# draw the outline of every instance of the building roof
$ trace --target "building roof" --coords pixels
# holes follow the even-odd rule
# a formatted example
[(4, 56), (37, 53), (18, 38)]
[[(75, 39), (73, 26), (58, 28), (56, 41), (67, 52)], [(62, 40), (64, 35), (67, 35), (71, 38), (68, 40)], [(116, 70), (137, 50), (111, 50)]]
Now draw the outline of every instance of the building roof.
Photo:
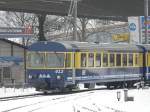
[[(144, 0), (78, 0), (78, 16), (82, 17), (86, 17), (99, 18), (106, 16), (143, 16), (144, 14)], [(0, 10), (11, 11), (17, 11), (22, 12), (20, 11), (27, 12), (38, 13), (42, 13), (58, 15), (67, 15), (69, 11), (70, 3), (71, 0), (0, 0)], [(150, 8), (149, 10), (149, 16), (150, 14)], [(150, 2), (149, 5), (150, 7)]]
[(11, 66), (15, 64), (17, 65), (22, 62), (23, 62), (23, 58), (14, 56), (0, 56), (0, 67), (6, 67)]
[(13, 41), (11, 41), (7, 39), (0, 38), (0, 41), (3, 41), (10, 44), (17, 46), (22, 48), (27, 49), (27, 47), (21, 44), (17, 43)]
[(0, 62), (7, 61), (8, 62), (12, 61), (13, 62), (23, 62), (23, 58), (14, 56), (0, 56)]

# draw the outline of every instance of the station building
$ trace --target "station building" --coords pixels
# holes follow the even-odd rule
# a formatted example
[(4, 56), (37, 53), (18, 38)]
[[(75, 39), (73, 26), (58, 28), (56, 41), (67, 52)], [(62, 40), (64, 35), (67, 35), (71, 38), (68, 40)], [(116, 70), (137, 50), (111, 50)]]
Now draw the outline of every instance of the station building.
[(0, 86), (7, 85), (13, 85), (14, 83), (20, 85), (22, 85), (25, 81), (25, 68), (24, 70), (25, 66), (24, 67), (25, 54), (27, 49), (26, 47), (22, 45), (11, 41), (6, 39), (0, 39)]

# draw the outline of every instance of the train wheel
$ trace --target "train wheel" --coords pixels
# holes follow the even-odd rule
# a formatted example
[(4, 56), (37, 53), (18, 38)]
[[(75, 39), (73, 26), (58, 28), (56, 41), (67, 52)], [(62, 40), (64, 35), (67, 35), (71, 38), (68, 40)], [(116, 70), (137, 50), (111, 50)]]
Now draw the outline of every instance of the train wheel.
[(93, 89), (95, 88), (95, 83), (85, 83), (84, 86), (84, 88)]
[(110, 84), (105, 85), (107, 86), (107, 89), (110, 89), (111, 85), (110, 87)]
[(69, 91), (76, 90), (78, 90), (80, 88), (76, 85), (69, 85), (65, 88), (68, 88)]
[(133, 88), (134, 83), (132, 82), (128, 82), (127, 84), (127, 88)]
[(49, 93), (46, 91), (43, 92), (45, 96), (46, 95)]
[(65, 93), (66, 93), (71, 91), (67, 88), (62, 88), (61, 87), (60, 92)]
[(90, 83), (88, 90), (89, 89), (94, 89), (95, 87), (95, 83)]
[(37, 92), (38, 91), (41, 90), (39, 88), (35, 88)]
[(91, 83), (84, 83), (84, 88), (89, 88), (90, 84)]
[(118, 89), (118, 85), (115, 84), (114, 87), (114, 89)]
[(116, 89), (118, 87), (117, 83), (108, 83), (106, 84), (107, 88), (108, 89)]

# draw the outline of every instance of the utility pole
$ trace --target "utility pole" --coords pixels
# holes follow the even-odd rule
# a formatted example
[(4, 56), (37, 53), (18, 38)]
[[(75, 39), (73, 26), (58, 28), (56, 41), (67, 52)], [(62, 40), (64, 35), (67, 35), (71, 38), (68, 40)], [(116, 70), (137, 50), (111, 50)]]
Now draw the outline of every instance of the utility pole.
[(145, 23), (145, 44), (148, 44), (149, 43), (148, 32), (148, 0), (144, 0), (144, 9)]
[[(144, 22), (145, 26), (145, 44), (149, 44), (148, 31), (148, 0), (144, 0), (144, 14), (145, 18), (144, 16), (145, 20), (145, 24)], [(146, 69), (146, 72), (143, 73), (142, 82), (141, 81), (142, 89), (144, 87), (145, 83), (143, 82), (146, 82), (146, 73), (148, 72), (148, 68), (146, 66), (146, 62), (144, 61), (143, 64)], [(144, 60), (146, 59), (144, 57), (146, 57), (146, 53), (144, 53), (144, 55), (142, 56), (144, 56), (143, 59)]]
[[(76, 41), (78, 40), (77, 35), (77, 0), (74, 0), (74, 1), (73, 5), (74, 3), (73, 11), (73, 40), (77, 40)], [(73, 80), (73, 84), (75, 84), (75, 69), (73, 69), (73, 76), (72, 74), (73, 78), (72, 76)], [(72, 58), (74, 59), (74, 54)], [(75, 63), (74, 61), (73, 63)]]

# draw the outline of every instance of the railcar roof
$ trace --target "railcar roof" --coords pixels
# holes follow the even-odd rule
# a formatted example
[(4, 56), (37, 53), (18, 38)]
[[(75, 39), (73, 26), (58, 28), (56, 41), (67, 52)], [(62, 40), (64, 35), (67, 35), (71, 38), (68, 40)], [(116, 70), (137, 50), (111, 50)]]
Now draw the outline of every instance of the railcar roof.
[(75, 50), (85, 51), (83, 50), (88, 51), (92, 51), (96, 50), (99, 51), (104, 50), (108, 51), (106, 50), (111, 51), (134, 51), (143, 52), (143, 49), (140, 47), (134, 44), (120, 43), (95, 43), (91, 42), (93, 43), (85, 42), (80, 42), (72, 41), (74, 42), (68, 41), (63, 41), (65, 42), (60, 42), (64, 45), (70, 44), (68, 45), (73, 47), (70, 49), (77, 49)]
[(52, 51), (55, 52), (66, 52), (72, 50), (71, 48), (73, 47), (69, 46), (69, 44), (65, 44), (58, 42), (54, 42), (44, 41), (40, 41), (35, 43), (34, 43), (28, 47), (28, 50), (31, 51), (38, 51), (45, 52), (43, 51), (52, 52)]
[(142, 52), (143, 50), (139, 46), (135, 45), (128, 44), (122, 43), (123, 44), (119, 43), (121, 44), (116, 43), (108, 44), (109, 43), (105, 44), (101, 44), (93, 43), (85, 42), (69, 41), (59, 41), (55, 42), (55, 41), (50, 42), (46, 41), (41, 41), (43, 42), (39, 42), (35, 43), (30, 46), (29, 45), (29, 50), (38, 51), (48, 51), (61, 52), (78, 51), (92, 51), (96, 50), (99, 51), (103, 50), (114, 51), (132, 51), (130, 52), (135, 51)]

